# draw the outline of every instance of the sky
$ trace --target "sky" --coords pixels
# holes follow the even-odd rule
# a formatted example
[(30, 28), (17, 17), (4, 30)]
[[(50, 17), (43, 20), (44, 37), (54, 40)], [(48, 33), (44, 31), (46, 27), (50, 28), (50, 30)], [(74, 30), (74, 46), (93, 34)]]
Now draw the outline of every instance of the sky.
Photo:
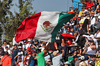
[[(32, 3), (32, 7), (35, 9), (31, 10), (34, 12), (35, 10), (37, 13), (43, 11), (57, 11), (62, 12), (63, 11), (67, 11), (70, 5), (72, 6), (71, 0), (34, 0)], [(14, 14), (15, 10), (17, 13), (19, 10), (16, 6), (17, 3), (18, 5), (18, 0), (13, 0), (13, 4), (15, 5), (11, 8), (11, 12), (12, 10)]]

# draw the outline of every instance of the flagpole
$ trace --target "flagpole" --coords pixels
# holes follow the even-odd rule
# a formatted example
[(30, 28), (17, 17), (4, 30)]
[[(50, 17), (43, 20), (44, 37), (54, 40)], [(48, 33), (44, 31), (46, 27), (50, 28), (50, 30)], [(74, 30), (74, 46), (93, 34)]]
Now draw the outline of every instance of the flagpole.
[(49, 43), (48, 41), (46, 44), (46, 47)]

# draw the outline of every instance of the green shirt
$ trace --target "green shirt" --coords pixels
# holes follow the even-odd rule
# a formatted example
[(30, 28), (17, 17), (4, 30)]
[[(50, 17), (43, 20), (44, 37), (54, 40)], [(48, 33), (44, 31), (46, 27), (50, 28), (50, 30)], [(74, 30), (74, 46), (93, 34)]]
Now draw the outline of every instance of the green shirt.
[(36, 58), (37, 57), (38, 66), (46, 66), (45, 60), (43, 54), (45, 53), (42, 52), (38, 54), (37, 54)]

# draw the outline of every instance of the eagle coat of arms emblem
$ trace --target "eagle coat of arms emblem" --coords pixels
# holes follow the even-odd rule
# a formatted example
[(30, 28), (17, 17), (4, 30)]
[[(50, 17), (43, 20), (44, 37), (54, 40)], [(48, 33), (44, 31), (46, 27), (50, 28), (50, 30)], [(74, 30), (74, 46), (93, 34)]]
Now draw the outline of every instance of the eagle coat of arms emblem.
[(50, 22), (49, 21), (45, 21), (45, 23), (44, 21), (42, 26), (41, 24), (42, 29), (46, 32), (48, 32), (52, 30), (52, 26)]

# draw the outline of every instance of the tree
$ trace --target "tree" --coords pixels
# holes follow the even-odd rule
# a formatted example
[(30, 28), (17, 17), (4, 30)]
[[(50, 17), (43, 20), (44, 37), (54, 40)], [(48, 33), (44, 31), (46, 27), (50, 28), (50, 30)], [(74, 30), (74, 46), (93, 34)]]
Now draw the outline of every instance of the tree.
[[(9, 22), (10, 17), (12, 17), (13, 16), (11, 10), (10, 12), (10, 7), (13, 6), (12, 1), (13, 0), (0, 0), (0, 26), (2, 30), (0, 32), (0, 38), (1, 38), (1, 34), (4, 35), (5, 31), (5, 27), (4, 29), (5, 25)], [(0, 41), (1, 43), (1, 40)]]
[(16, 33), (17, 28), (19, 27), (24, 19), (36, 13), (35, 11), (33, 12), (30, 11), (33, 9), (32, 5), (32, 1), (34, 0), (19, 0), (19, 5), (15, 5), (19, 8), (19, 12), (15, 12), (15, 17), (14, 15), (8, 24), (7, 23), (5, 28), (6, 30), (5, 35), (6, 33), (5, 39), (8, 41), (12, 41), (12, 40)]

